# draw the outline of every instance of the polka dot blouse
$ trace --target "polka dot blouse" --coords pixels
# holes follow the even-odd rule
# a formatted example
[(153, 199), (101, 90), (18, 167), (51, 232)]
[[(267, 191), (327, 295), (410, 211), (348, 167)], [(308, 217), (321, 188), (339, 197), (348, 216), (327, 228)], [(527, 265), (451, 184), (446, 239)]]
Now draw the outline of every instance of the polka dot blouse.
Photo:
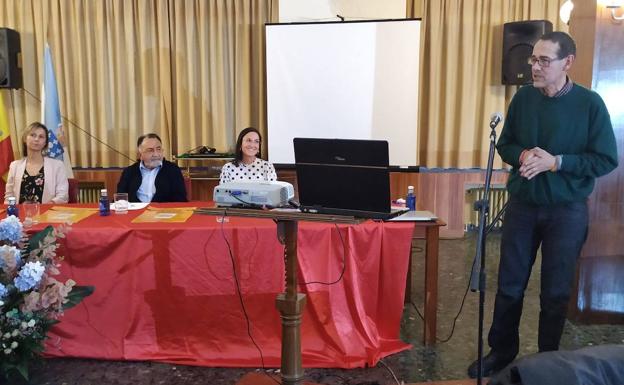
[(256, 158), (254, 162), (248, 165), (240, 162), (238, 166), (231, 162), (224, 165), (221, 171), (220, 178), (220, 184), (233, 181), (244, 180), (276, 181), (277, 177), (275, 169), (273, 165), (267, 161), (257, 158)]

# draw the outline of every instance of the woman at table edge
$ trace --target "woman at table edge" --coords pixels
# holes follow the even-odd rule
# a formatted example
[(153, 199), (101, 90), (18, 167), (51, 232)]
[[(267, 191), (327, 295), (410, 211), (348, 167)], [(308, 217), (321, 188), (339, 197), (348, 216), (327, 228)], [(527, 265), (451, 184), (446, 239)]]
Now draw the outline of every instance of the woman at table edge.
[(269, 162), (261, 159), (261, 134), (256, 128), (248, 127), (243, 130), (239, 133), (236, 145), (236, 154), (234, 160), (225, 164), (221, 170), (220, 179), (220, 184), (228, 182), (244, 180), (277, 181), (277, 176), (274, 166)]
[(36, 201), (40, 203), (67, 203), (69, 198), (68, 193), (68, 180), (64, 163), (59, 160), (53, 159), (44, 155), (48, 148), (48, 129), (41, 122), (32, 122), (24, 131), (22, 135), (22, 148), (23, 158), (10, 163), (4, 199), (4, 203), (8, 204), (8, 198), (12, 196), (20, 203), (27, 201)]

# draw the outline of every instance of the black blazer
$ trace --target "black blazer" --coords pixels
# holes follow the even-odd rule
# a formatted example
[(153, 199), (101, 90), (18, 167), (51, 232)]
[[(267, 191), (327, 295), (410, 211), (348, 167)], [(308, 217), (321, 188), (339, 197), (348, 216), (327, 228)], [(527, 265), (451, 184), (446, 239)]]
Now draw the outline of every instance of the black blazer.
[[(171, 162), (164, 160), (162, 166), (155, 179), (155, 187), (156, 191), (151, 202), (186, 202), (187, 200), (184, 180), (181, 172), (178, 166)], [(130, 202), (139, 202), (137, 196), (137, 192), (142, 182), (142, 177), (139, 166), (140, 162), (137, 162), (123, 170), (122, 174), (117, 186), (117, 192), (126, 192)]]

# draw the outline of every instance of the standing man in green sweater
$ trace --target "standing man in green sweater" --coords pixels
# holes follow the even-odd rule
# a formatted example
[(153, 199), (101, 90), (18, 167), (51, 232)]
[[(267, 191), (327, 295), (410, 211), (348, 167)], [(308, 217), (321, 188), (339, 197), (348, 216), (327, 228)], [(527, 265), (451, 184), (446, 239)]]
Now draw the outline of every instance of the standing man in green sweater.
[[(541, 283), (538, 346), (540, 352), (558, 349), (565, 321), (565, 316), (575, 273), (576, 262), (587, 235), (588, 221), (587, 198), (594, 188), (595, 178), (609, 173), (618, 166), (617, 148), (609, 115), (604, 103), (598, 94), (572, 82), (567, 74), (575, 59), (576, 47), (572, 38), (562, 31), (544, 34), (535, 45), (528, 63), (532, 65), (533, 85), (521, 87), (512, 100), (497, 147), (499, 154), (505, 162), (513, 167), (507, 185), (510, 196), (503, 223), (499, 272), (493, 319), (488, 338), (491, 351), (483, 358), (483, 376), (490, 376), (514, 360), (519, 351), (519, 324), (522, 312), (524, 294), (538, 248), (542, 249)], [(476, 360), (468, 369), (468, 374), (473, 378), (477, 376), (478, 368)]]

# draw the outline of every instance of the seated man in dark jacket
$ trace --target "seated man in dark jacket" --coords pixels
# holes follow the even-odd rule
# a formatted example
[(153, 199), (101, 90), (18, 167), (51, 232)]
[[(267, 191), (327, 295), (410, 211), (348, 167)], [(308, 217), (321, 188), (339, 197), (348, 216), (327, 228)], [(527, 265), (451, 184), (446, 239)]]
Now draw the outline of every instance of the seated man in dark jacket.
[(117, 192), (126, 192), (130, 202), (187, 202), (184, 180), (181, 172), (178, 166), (164, 159), (161, 139), (156, 133), (150, 133), (139, 137), (137, 142), (139, 161), (124, 169), (117, 187)]

